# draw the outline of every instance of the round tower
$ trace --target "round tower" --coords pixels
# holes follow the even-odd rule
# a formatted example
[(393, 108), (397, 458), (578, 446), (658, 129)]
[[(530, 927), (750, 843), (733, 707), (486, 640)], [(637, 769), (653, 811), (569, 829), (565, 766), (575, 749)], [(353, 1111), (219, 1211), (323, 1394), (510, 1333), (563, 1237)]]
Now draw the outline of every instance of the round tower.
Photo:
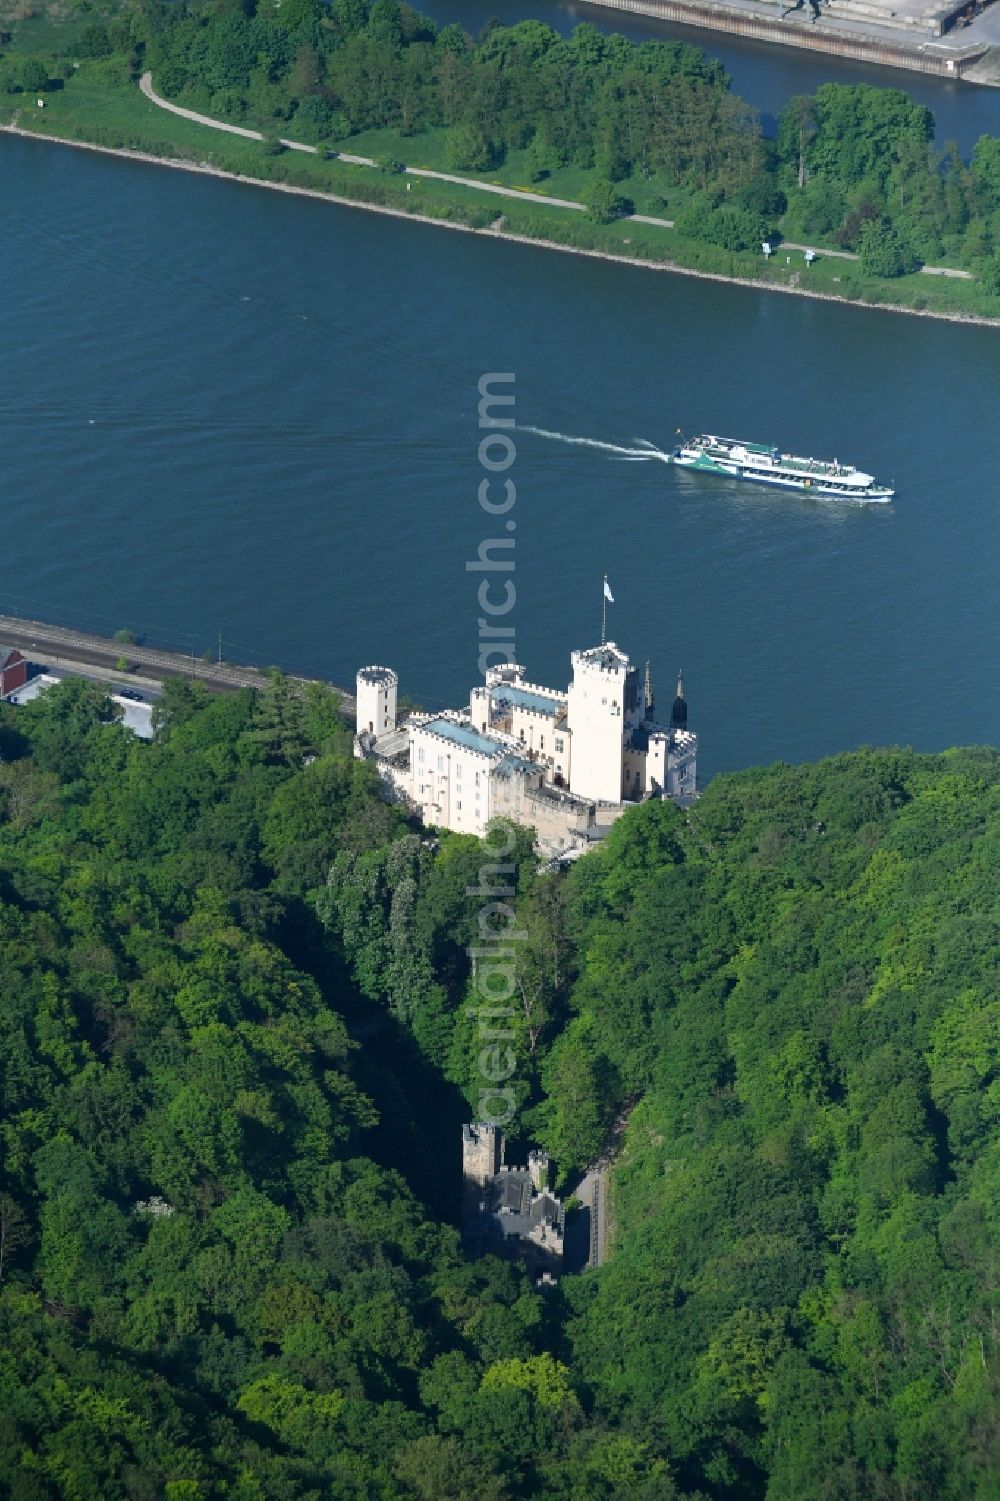
[(356, 680), (357, 730), (359, 734), (369, 733), (378, 738), (396, 729), (397, 717), (397, 703), (398, 677), (395, 671), (387, 667), (374, 665), (359, 669)]

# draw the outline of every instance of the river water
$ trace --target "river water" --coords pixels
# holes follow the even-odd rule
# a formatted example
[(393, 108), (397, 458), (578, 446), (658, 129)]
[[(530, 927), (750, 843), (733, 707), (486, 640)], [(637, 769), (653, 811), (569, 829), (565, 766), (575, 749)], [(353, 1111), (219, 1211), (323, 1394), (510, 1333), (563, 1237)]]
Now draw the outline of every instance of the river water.
[(996, 684), (998, 332), (718, 285), (444, 231), (282, 194), (39, 143), (0, 139), (0, 256), (7, 293), (4, 360), (0, 364), (0, 486), (5, 520), (0, 607), (80, 626), (132, 628), (199, 653), (222, 639), (230, 656), (297, 667), (349, 684), (358, 663), (387, 662), (400, 670), (403, 689), (428, 706), (462, 702), (477, 674), (477, 576), (464, 568), (484, 538), (506, 535), (479, 508), (477, 383), (483, 372), (514, 372), (518, 424), (624, 446), (669, 444), (676, 428), (727, 432), (855, 462), (898, 484), (898, 501), (880, 508), (833, 507), (693, 476), (601, 449), (516, 432), (516, 605), (512, 613), (519, 656), (536, 681), (565, 683), (570, 650), (599, 640), (603, 573), (610, 577), (609, 634), (652, 668), (662, 706), (683, 666), (705, 773), (778, 759), (801, 760), (865, 742), (935, 746), (1000, 739)]

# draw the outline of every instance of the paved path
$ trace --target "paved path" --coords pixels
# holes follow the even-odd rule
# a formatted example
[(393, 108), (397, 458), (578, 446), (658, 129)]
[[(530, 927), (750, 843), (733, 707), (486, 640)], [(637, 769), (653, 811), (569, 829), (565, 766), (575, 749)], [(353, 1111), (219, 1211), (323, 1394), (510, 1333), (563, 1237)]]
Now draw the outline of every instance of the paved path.
[[(575, 1245), (572, 1249), (573, 1271), (580, 1271), (588, 1268), (601, 1266), (604, 1262), (606, 1253), (606, 1168), (602, 1162), (589, 1169), (585, 1175), (571, 1191), (571, 1196), (579, 1200), (588, 1243), (586, 1247)], [(567, 1247), (568, 1255), (572, 1248)]]
[[(585, 212), (588, 206), (580, 202), (498, 185), (456, 175), (407, 166), (402, 169), (407, 176), (438, 180), (509, 198)], [(177, 105), (163, 98), (153, 88), (151, 72), (147, 71), (140, 78), (140, 89), (152, 103), (172, 113), (208, 127), (250, 139), (264, 140), (263, 132), (230, 124)], [(779, 248), (803, 252), (811, 249), (816, 256), (857, 261), (859, 256), (849, 252), (808, 246), (784, 240)], [(642, 214), (627, 215), (621, 222), (647, 224), (666, 229), (674, 228), (675, 221)], [(924, 266), (920, 269), (926, 274), (971, 280), (971, 272), (952, 268)], [(375, 167), (378, 162), (368, 157), (338, 151), (337, 158), (350, 164)], [(318, 147), (281, 138), (281, 143), (285, 148), (316, 155)]]
[[(578, 202), (466, 178), (461, 176), (407, 166), (402, 169), (406, 175), (420, 178), (433, 179), (507, 197), (585, 212), (587, 206)], [(140, 89), (152, 103), (170, 112), (199, 124), (249, 139), (264, 140), (263, 132), (226, 123), (172, 103), (156, 93), (152, 84), (152, 74), (148, 71), (140, 78)], [(337, 159), (352, 164), (373, 167), (379, 165), (373, 158), (337, 151)], [(319, 149), (312, 145), (280, 138), (286, 148), (315, 155)], [(647, 222), (668, 222), (651, 220)]]
[[(812, 247), (797, 243), (782, 240), (775, 248), (775, 254), (784, 249), (804, 252), (811, 250), (818, 257), (843, 259), (856, 262), (859, 258), (858, 254), (845, 251)], [(924, 274), (948, 277), (959, 279), (972, 279), (972, 273), (962, 269), (946, 267), (936, 267), (924, 265), (920, 269)]]

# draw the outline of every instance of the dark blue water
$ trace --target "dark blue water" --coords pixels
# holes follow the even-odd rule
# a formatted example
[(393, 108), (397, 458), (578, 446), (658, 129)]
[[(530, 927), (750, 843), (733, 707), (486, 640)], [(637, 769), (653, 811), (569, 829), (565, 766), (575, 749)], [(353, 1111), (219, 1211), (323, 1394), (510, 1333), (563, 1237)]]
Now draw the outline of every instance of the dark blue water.
[(599, 639), (602, 574), (612, 582), (609, 631), (639, 662), (650, 656), (661, 701), (682, 665), (706, 772), (893, 740), (923, 747), (1000, 739), (995, 654), (1000, 333), (738, 289), (487, 240), (179, 172), (8, 138), (0, 141), (0, 257), (8, 293), (0, 381), (0, 484), (5, 520), (0, 608), (111, 630), (124, 625), (200, 653), (222, 630), (228, 654), (351, 680), (357, 664), (383, 660), (399, 668), (404, 689), (429, 706), (464, 700), (477, 671), (477, 580), (464, 566), (493, 528), (478, 506), (477, 382), (484, 371), (515, 371), (518, 422), (611, 442), (669, 442), (676, 427), (725, 431), (856, 462), (899, 486), (891, 507), (846, 509), (719, 483), (518, 432), (515, 627), (520, 658), (538, 681), (565, 683), (570, 650)]
[(825, 55), (728, 36), (724, 33), (674, 24), (569, 0), (436, 0), (430, 11), (441, 25), (456, 20), (475, 36), (492, 16), (509, 25), (528, 18), (539, 19), (563, 34), (585, 20), (605, 32), (619, 32), (635, 40), (670, 37), (699, 47), (723, 62), (733, 81), (733, 88), (760, 112), (765, 133), (773, 135), (777, 114), (793, 94), (811, 94), (824, 82), (861, 83), (902, 89), (935, 112), (937, 145), (956, 140), (966, 158), (981, 134), (1000, 134), (1000, 90), (907, 71), (886, 69)]

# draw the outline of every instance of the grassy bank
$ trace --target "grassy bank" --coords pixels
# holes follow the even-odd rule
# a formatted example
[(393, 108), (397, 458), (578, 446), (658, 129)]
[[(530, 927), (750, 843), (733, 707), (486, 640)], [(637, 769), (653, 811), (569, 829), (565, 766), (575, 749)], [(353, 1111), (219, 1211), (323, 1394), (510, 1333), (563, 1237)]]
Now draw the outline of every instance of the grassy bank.
[[(885, 280), (863, 276), (856, 262), (822, 256), (807, 269), (801, 252), (779, 250), (768, 264), (757, 255), (733, 253), (666, 228), (626, 219), (603, 225), (572, 209), (486, 194), (473, 186), (408, 177), (293, 151), (273, 156), (262, 143), (228, 135), (158, 108), (124, 77), (120, 60), (81, 63), (62, 87), (46, 92), (44, 110), (28, 95), (10, 96), (5, 120), (25, 131), (205, 165), (223, 173), (328, 194), (360, 204), (585, 251), (739, 280), (786, 291), (810, 292), (863, 304), (889, 306), (936, 316), (998, 320), (997, 300), (983, 295), (975, 282), (916, 274)], [(429, 131), (410, 137), (379, 130), (330, 143), (354, 154), (394, 158), (410, 165), (446, 171), (443, 132)], [(478, 175), (480, 180), (576, 200), (584, 195), (591, 175), (579, 168), (562, 169), (540, 183), (530, 183), (520, 152), (510, 154), (502, 169)], [(619, 186), (636, 211), (671, 216), (684, 208), (683, 195), (666, 193), (657, 182), (628, 179)]]

